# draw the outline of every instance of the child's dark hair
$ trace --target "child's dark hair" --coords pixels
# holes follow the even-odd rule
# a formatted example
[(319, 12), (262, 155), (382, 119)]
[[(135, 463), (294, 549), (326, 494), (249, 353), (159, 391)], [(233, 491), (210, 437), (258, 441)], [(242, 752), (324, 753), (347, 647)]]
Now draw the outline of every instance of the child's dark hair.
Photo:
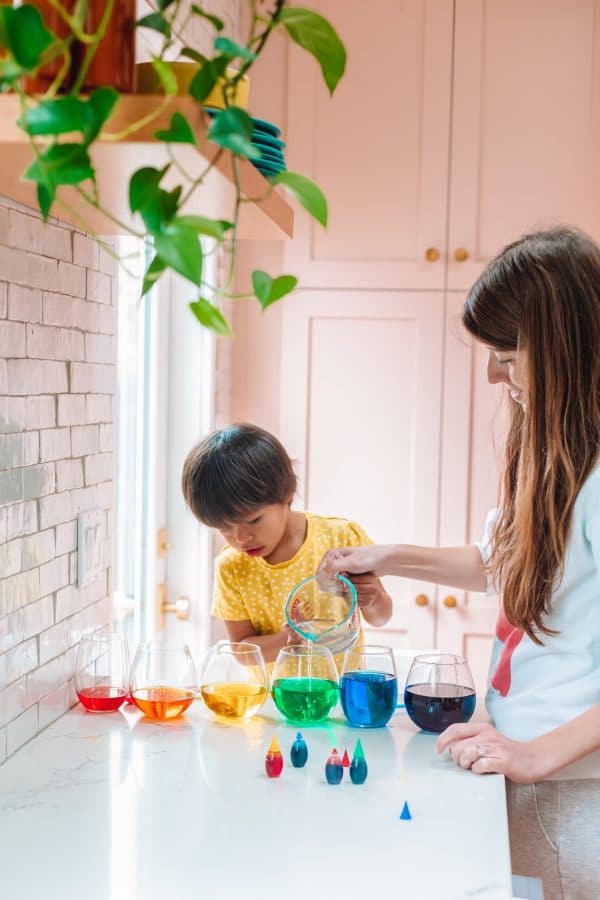
[(268, 432), (253, 425), (243, 423), (232, 425), (214, 432), (190, 451), (184, 464), (182, 476), (182, 489), (186, 502), (196, 517), (206, 525), (217, 528), (238, 523), (260, 506), (289, 503), (296, 491), (297, 481), (289, 456), (280, 441)]

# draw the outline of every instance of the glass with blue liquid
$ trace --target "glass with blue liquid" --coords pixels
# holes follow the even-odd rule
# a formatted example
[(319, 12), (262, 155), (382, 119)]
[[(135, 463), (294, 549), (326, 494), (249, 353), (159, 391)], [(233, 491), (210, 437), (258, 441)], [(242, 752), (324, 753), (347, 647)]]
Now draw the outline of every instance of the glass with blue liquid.
[(358, 645), (347, 650), (344, 656), (340, 686), (340, 700), (346, 719), (351, 726), (365, 728), (378, 728), (386, 725), (396, 709), (398, 693), (397, 673), (392, 648), (376, 645)]

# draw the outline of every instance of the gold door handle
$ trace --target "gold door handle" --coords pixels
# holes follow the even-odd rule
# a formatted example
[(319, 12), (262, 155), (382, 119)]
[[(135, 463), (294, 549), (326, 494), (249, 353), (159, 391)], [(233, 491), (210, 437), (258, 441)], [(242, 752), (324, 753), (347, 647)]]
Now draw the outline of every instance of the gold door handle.
[(180, 595), (174, 603), (167, 602), (165, 599), (162, 604), (162, 609), (163, 613), (175, 612), (178, 619), (183, 620), (189, 619), (190, 603), (189, 597)]
[(165, 622), (164, 620), (165, 614), (174, 612), (178, 620), (186, 620), (189, 618), (190, 606), (190, 599), (186, 596), (179, 596), (174, 604), (168, 601), (167, 587), (165, 583), (157, 584), (155, 613), (156, 619), (156, 627), (159, 632), (164, 628)]
[(425, 259), (429, 262), (434, 262), (438, 260), (440, 256), (439, 250), (434, 247), (428, 247), (425, 252)]
[(456, 262), (463, 262), (467, 260), (469, 255), (467, 249), (460, 247), (454, 251), (454, 258)]
[(429, 601), (427, 595), (423, 594), (418, 594), (415, 598), (415, 604), (422, 607), (427, 606)]
[(455, 608), (457, 605), (457, 600), (455, 596), (451, 595), (445, 597), (443, 601), (444, 605), (448, 608)]

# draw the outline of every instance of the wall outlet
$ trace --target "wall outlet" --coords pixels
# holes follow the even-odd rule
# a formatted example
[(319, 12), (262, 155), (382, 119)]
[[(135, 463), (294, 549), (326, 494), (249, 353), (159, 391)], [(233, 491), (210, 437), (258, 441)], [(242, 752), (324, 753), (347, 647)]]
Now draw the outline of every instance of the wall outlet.
[(102, 526), (103, 517), (101, 508), (79, 513), (77, 520), (77, 586), (81, 588), (86, 586), (98, 578), (101, 572)]

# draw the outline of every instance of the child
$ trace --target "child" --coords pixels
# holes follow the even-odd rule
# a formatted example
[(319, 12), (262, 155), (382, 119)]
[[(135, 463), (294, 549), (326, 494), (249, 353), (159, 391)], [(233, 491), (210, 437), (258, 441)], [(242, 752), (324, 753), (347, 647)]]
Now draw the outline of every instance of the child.
[[(296, 477), (286, 450), (274, 436), (256, 426), (241, 424), (225, 428), (210, 435), (189, 453), (183, 468), (182, 487), (187, 504), (200, 521), (219, 530), (227, 544), (217, 556), (212, 613), (224, 620), (229, 639), (234, 642), (249, 641), (259, 645), (267, 662), (273, 662), (282, 646), (300, 639), (286, 624), (284, 609), (288, 595), (301, 580), (315, 574), (318, 562), (330, 546), (356, 546), (371, 543), (358, 524), (340, 518), (324, 517), (290, 509), (296, 490)], [(369, 574), (353, 577), (362, 616), (370, 625), (384, 625), (391, 615), (392, 603), (378, 578)]]
[(600, 385), (600, 249), (588, 236), (573, 230), (559, 229), (528, 235), (505, 248), (487, 267), (469, 293), (461, 316), (468, 331), (489, 349), (488, 380), (506, 385), (511, 399), (511, 423), (507, 439), (501, 507), (489, 516), (483, 543), (461, 548), (371, 547), (330, 551), (321, 565), (327, 575), (342, 571), (401, 575), (471, 590), (497, 589), (501, 599), (486, 704), (493, 723), (472, 723), (451, 726), (438, 738), (437, 751), (447, 750), (458, 765), (479, 774), (494, 772), (505, 774), (513, 872), (543, 878), (545, 899), (600, 897), (600, 859), (596, 842), (600, 809)]

